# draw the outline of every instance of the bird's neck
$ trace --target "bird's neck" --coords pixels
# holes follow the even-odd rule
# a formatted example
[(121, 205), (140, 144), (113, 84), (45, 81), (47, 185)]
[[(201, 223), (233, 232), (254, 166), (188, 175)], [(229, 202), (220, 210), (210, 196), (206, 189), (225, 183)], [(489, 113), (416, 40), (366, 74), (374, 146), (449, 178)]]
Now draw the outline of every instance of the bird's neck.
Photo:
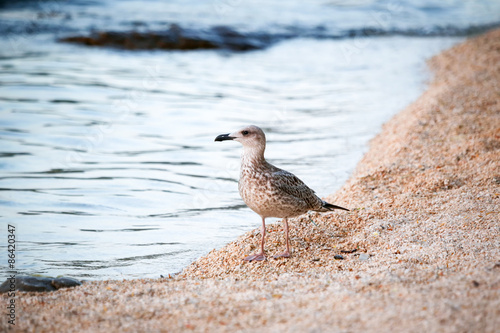
[(258, 165), (265, 163), (264, 153), (265, 149), (265, 145), (264, 147), (260, 146), (256, 147), (244, 147), (241, 157), (241, 165), (242, 167), (246, 167)]

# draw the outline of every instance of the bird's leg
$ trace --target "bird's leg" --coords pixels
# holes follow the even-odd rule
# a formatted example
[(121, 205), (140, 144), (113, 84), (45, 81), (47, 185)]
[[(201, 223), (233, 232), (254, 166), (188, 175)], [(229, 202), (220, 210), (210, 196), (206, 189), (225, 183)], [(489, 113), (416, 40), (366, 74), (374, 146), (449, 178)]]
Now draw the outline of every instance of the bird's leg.
[(261, 241), (261, 250), (259, 253), (245, 257), (243, 260), (248, 261), (262, 261), (266, 259), (266, 257), (264, 249), (265, 238), (266, 232), (265, 223), (265, 219), (263, 216), (262, 220), (262, 224), (261, 233), (262, 236)]
[(286, 242), (286, 251), (283, 253), (279, 255), (274, 256), (275, 259), (282, 258), (289, 258), (290, 256), (290, 252), (289, 233), (289, 228), (287, 218), (283, 218), (284, 227)]

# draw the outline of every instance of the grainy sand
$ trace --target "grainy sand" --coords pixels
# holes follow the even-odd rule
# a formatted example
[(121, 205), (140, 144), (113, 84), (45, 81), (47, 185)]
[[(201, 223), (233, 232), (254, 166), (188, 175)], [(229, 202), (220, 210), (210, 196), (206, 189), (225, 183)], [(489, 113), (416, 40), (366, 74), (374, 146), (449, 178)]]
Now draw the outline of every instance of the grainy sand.
[[(54, 332), (144, 331), (155, 332), (197, 331), (218, 332), (254, 331), (271, 332), (287, 331), (292, 332), (495, 332), (500, 325), (500, 29), (461, 44), (431, 59), (429, 65), (435, 72), (435, 78), (428, 90), (415, 102), (385, 125), (381, 134), (372, 141), (370, 149), (351, 178), (342, 189), (327, 199), (354, 211), (311, 215), (291, 220), (291, 240), (294, 251), (291, 259), (271, 260), (259, 263), (247, 263), (240, 260), (258, 247), (259, 235), (255, 231), (247, 233), (225, 247), (198, 260), (173, 279), (90, 282), (78, 288), (47, 293), (18, 293), (16, 327), (19, 331)], [(270, 225), (266, 247), (271, 254), (284, 249), (282, 226)], [(8, 328), (6, 316), (2, 316), (1, 329)], [(344, 255), (344, 260), (333, 259), (338, 254)]]

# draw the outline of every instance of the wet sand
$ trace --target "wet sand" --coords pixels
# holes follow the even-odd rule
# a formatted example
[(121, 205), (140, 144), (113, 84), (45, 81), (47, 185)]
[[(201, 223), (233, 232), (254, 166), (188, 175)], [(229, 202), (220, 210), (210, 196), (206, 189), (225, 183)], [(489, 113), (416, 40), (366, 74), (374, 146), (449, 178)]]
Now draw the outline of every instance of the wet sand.
[[(372, 140), (369, 150), (348, 182), (335, 194), (325, 199), (353, 211), (306, 215), (290, 221), (292, 258), (253, 263), (242, 262), (241, 258), (257, 249), (260, 237), (257, 231), (251, 231), (219, 250), (215, 250), (195, 262), (174, 278), (91, 282), (80, 287), (48, 293), (18, 293), (16, 327), (17, 331), (55, 332), (143, 331), (160, 332), (193, 331), (231, 332), (240, 331), (352, 332), (361, 331), (384, 332), (391, 330), (401, 332), (494, 332), (500, 324), (500, 29), (469, 40), (429, 60), (435, 76), (428, 89), (421, 97), (387, 123), (380, 134)], [(269, 226), (266, 246), (269, 254), (279, 253), (285, 247), (282, 227), (279, 223)], [(9, 326), (5, 315), (0, 324), (3, 330)], [(8, 301), (7, 295), (2, 295), (4, 304)]]

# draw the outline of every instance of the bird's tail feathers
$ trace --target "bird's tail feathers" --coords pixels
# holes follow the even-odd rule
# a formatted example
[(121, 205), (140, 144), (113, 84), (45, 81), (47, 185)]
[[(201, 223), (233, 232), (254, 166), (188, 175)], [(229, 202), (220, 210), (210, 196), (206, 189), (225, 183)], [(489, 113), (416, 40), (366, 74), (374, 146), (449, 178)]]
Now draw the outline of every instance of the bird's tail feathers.
[(346, 210), (344, 211), (349, 211), (349, 209), (345, 208), (335, 205), (331, 204), (327, 202), (323, 201), (323, 203), (322, 207), (326, 209), (327, 210), (331, 211), (337, 209)]

